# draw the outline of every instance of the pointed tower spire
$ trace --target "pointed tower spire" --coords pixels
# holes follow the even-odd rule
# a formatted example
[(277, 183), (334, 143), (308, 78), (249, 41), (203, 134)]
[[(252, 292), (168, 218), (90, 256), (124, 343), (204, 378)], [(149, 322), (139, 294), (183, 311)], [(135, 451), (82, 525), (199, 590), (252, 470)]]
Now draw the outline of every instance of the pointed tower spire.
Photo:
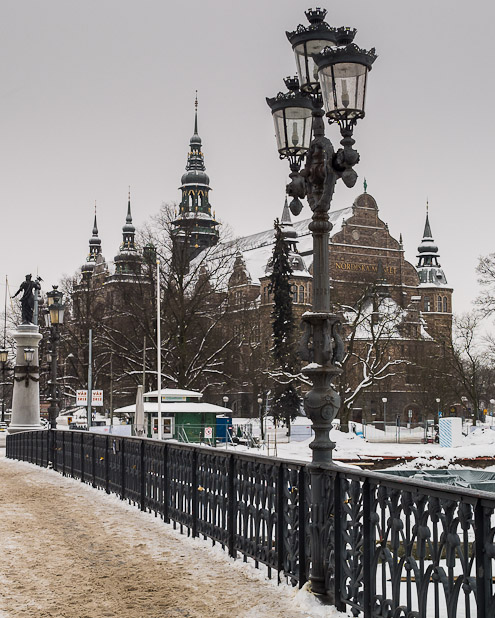
[(129, 185), (128, 196), (128, 206), (126, 218), (126, 223), (128, 224), (132, 224), (131, 202), (130, 187)]
[(293, 225), (291, 218), (290, 210), (288, 204), (287, 196), (286, 196), (282, 214), (280, 222), (280, 228), (285, 242), (289, 244), (291, 251), (297, 252), (297, 233)]
[(418, 248), (418, 262), (417, 269), (420, 279), (420, 283), (431, 283), (442, 286), (447, 284), (447, 280), (439, 262), (439, 257), (438, 248), (434, 241), (429, 220), (428, 205), (427, 200), (427, 207), (424, 231), (422, 240)]
[(137, 250), (135, 243), (135, 227), (132, 221), (130, 186), (129, 188), (126, 221), (122, 228), (122, 241), (119, 253), (114, 257), (115, 270), (115, 274), (121, 281), (123, 276), (134, 278), (140, 276), (142, 264), (142, 256)]
[(198, 135), (198, 129), (197, 116), (198, 102), (198, 98), (197, 94), (198, 92), (196, 89), (195, 106), (195, 114), (194, 133), (196, 135)]
[(95, 212), (94, 217), (94, 222), (92, 232), (92, 236), (89, 240), (89, 255), (86, 261), (96, 262), (97, 255), (101, 254), (101, 241), (98, 235), (97, 214), (96, 199), (94, 209)]
[(186, 166), (186, 172), (182, 175), (180, 188), (182, 195), (178, 215), (174, 221), (174, 237), (181, 243), (187, 243), (189, 247), (188, 253), (189, 259), (194, 258), (202, 249), (217, 244), (219, 234), (217, 228), (218, 224), (212, 214), (209, 198), (210, 188), (209, 184), (210, 180), (207, 174), (202, 149), (202, 141), (198, 133), (198, 99), (196, 90), (195, 106), (194, 133), (190, 140), (188, 156)]

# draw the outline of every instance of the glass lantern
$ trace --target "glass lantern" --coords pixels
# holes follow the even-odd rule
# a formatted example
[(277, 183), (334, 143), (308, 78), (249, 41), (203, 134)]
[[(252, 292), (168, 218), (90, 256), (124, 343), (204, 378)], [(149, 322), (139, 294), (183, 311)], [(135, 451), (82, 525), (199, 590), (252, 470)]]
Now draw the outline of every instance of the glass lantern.
[(312, 119), (313, 105), (311, 99), (300, 92), (297, 78), (288, 78), (284, 81), (289, 89), (288, 93), (280, 93), (275, 97), (266, 99), (271, 109), (274, 122), (278, 150), (281, 157), (292, 159), (304, 156), (310, 145), (312, 137)]
[(337, 30), (327, 24), (324, 20), (327, 13), (325, 9), (316, 8), (306, 11), (305, 14), (310, 24), (309, 26), (299, 25), (295, 31), (286, 33), (288, 39), (292, 46), (294, 52), (301, 91), (309, 93), (318, 93), (320, 89), (318, 77), (318, 68), (313, 58), (322, 51), (325, 47), (337, 44)]
[(376, 58), (375, 50), (366, 51), (359, 48), (353, 43), (344, 47), (326, 47), (315, 59), (318, 69), (323, 101), (327, 117), (332, 121), (345, 125), (352, 125), (360, 118), (365, 116), (365, 99), (367, 80), (367, 74)]
[(8, 358), (8, 349), (4, 348), (3, 348), (1, 349), (0, 350), (0, 363), (4, 364), (5, 363), (7, 362)]
[(49, 310), (50, 324), (55, 325), (62, 324), (63, 322), (65, 306), (58, 302), (57, 303), (53, 303), (49, 305)]
[(34, 358), (35, 351), (34, 348), (28, 347), (24, 349), (24, 358), (25, 362), (29, 365), (33, 362)]
[(47, 293), (47, 302), (48, 306), (49, 306), (55, 303), (60, 303), (63, 297), (63, 293), (62, 292), (58, 290), (58, 286), (54, 285), (52, 290), (51, 291)]

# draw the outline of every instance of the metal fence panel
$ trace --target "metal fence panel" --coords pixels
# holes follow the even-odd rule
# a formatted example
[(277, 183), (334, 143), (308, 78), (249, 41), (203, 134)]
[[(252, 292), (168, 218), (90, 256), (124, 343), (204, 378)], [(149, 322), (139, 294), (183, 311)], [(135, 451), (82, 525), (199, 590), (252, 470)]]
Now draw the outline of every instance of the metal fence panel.
[[(84, 432), (50, 431), (17, 433), (7, 437), (6, 456), (42, 465), (54, 454), (56, 470), (94, 485), (174, 522), (193, 536), (201, 535), (221, 544), (233, 556), (242, 555), (268, 567), (268, 572), (284, 576), (294, 585), (303, 585), (309, 576), (313, 559), (324, 567), (322, 575), (331, 603), (364, 618), (394, 617), (423, 618), (494, 618), (495, 497), (488, 493), (448, 486), (442, 487), (424, 481), (329, 465), (317, 467), (300, 463), (183, 444), (163, 443), (147, 439), (100, 435)], [(321, 483), (321, 504), (311, 504), (311, 483)]]

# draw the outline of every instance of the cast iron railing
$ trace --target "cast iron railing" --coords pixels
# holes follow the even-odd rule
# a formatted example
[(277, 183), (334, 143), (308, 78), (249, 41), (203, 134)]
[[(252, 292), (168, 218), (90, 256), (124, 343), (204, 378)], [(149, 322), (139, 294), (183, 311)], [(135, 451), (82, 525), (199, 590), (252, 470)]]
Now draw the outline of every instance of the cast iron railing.
[[(327, 464), (324, 468), (326, 492), (321, 542), (326, 552), (327, 590), (338, 608), (366, 618), (494, 618), (495, 498), (492, 494), (434, 484)], [(113, 493), (145, 510), (153, 511), (192, 536), (203, 536), (219, 543), (234, 557), (252, 558), (256, 565), (266, 564), (269, 576), (285, 577), (291, 584), (301, 586), (306, 582), (311, 565), (309, 541), (310, 500), (311, 490), (308, 466), (303, 463), (189, 445), (84, 432), (51, 430), (15, 434), (7, 437), (7, 457), (47, 466), (53, 455), (53, 468), (59, 472)]]

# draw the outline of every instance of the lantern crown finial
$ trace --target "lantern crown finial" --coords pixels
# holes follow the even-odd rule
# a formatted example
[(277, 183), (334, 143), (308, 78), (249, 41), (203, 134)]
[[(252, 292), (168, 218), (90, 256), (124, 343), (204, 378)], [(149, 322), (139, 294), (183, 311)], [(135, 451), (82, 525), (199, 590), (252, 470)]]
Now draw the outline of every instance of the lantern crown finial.
[(312, 24), (317, 24), (323, 22), (327, 14), (327, 10), (317, 7), (314, 9), (311, 8), (304, 12), (308, 20)]
[(290, 92), (295, 92), (300, 89), (299, 88), (299, 80), (297, 76), (288, 76), (283, 80), (287, 88)]

